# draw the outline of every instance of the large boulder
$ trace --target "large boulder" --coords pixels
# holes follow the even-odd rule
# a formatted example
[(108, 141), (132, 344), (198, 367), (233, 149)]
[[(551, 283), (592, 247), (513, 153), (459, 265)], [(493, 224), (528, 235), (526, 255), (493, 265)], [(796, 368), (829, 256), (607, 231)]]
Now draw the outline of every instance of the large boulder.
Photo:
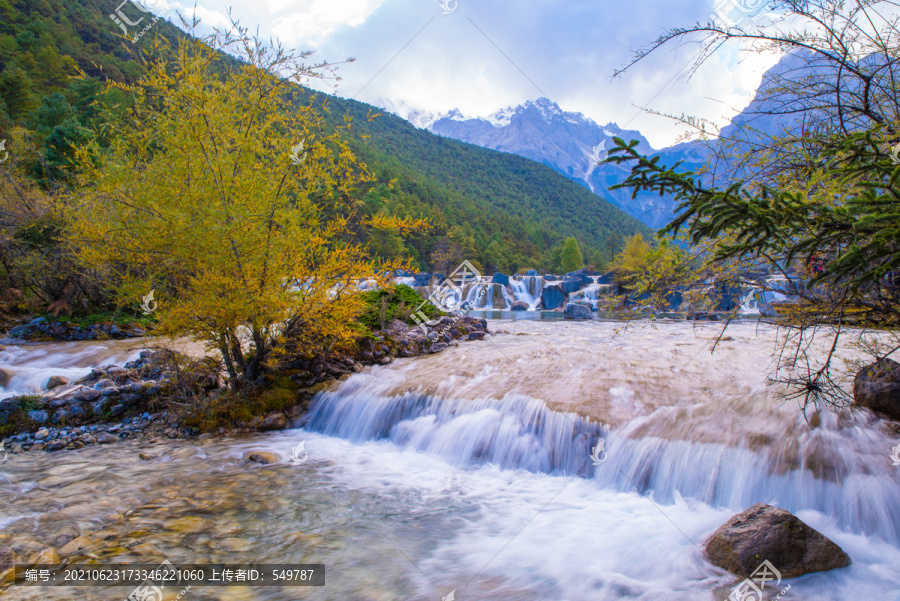
[(528, 270), (525, 275), (528, 276), (538, 276), (538, 272), (536, 270), (532, 269), (530, 270)]
[(763, 503), (758, 503), (741, 513), (734, 516), (719, 528), (705, 543), (705, 549), (711, 563), (746, 579), (765, 561), (769, 561), (780, 573), (782, 578), (794, 578), (813, 572), (824, 571), (849, 566), (851, 562), (850, 557), (836, 544), (789, 512)]
[(566, 319), (593, 319), (591, 307), (583, 304), (572, 303), (568, 303), (565, 308), (564, 313)]
[(883, 358), (859, 371), (854, 380), (854, 403), (859, 406), (866, 407), (874, 411), (884, 414), (894, 420), (900, 421), (900, 363), (887, 358)]
[(568, 295), (579, 290), (583, 287), (583, 282), (581, 278), (575, 277), (566, 277), (560, 282), (560, 286), (564, 294)]
[(590, 285), (594, 283), (593, 279), (588, 275), (586, 269), (582, 269), (577, 271), (565, 274), (567, 278), (576, 278), (581, 280), (583, 286)]
[(529, 310), (529, 304), (524, 301), (516, 301), (512, 303), (510, 309), (513, 311), (525, 311)]
[(544, 286), (541, 292), (541, 306), (543, 310), (554, 310), (560, 307), (566, 299), (566, 296), (561, 287), (557, 284)]
[(510, 286), (510, 281), (509, 276), (498, 272), (499, 273), (494, 273), (492, 279), (492, 283), (496, 284), (500, 284), (503, 286)]

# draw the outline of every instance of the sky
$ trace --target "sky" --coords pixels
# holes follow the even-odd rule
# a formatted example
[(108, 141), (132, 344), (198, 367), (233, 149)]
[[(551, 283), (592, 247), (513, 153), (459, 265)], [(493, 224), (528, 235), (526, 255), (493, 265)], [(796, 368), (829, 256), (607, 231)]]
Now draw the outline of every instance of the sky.
[[(743, 17), (741, 2), (760, 6), (763, 0), (503, 0), (197, 0), (197, 14), (206, 26), (227, 26), (228, 8), (241, 24), (299, 50), (314, 50), (313, 60), (339, 62), (354, 56), (355, 62), (339, 66), (340, 82), (310, 82), (311, 87), (376, 105), (385, 98), (428, 112), (445, 113), (457, 107), (466, 116), (481, 116), (540, 97), (550, 98), (567, 111), (581, 112), (602, 125), (613, 121), (622, 128), (639, 129), (655, 148), (669, 147), (686, 128), (670, 119), (642, 111), (639, 106), (667, 114), (700, 116), (722, 125), (748, 104), (765, 70), (778, 61), (776, 55), (752, 53), (735, 44), (720, 48), (690, 79), (682, 75), (700, 48), (696, 43), (670, 44), (614, 79), (613, 72), (628, 63), (636, 49), (647, 46), (666, 29), (707, 22), (716, 10), (734, 20)], [(172, 18), (172, 8), (164, 16)]]

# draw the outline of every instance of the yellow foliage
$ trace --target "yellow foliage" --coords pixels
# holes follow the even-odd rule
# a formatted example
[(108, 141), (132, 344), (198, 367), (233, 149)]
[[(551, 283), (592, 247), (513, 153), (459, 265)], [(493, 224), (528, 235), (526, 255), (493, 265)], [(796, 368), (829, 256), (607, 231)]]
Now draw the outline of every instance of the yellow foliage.
[[(68, 201), (72, 235), (82, 261), (92, 269), (114, 276), (121, 302), (134, 302), (155, 288), (161, 335), (188, 335), (211, 344), (221, 352), (232, 379), (256, 380), (286, 329), (302, 322), (311, 340), (346, 340), (353, 335), (352, 325), (361, 304), (355, 299), (356, 279), (373, 277), (376, 268), (391, 269), (401, 264), (375, 265), (351, 236), (355, 229), (374, 227), (407, 231), (427, 225), (418, 220), (360, 219), (353, 194), (357, 186), (373, 179), (341, 137), (350, 124), (329, 133), (317, 107), (290, 104), (288, 73), (298, 77), (309, 74), (300, 57), (266, 46), (240, 29), (237, 34), (218, 34), (203, 41), (180, 40), (173, 62), (152, 64), (147, 76), (137, 85), (118, 85), (134, 99), (126, 119), (108, 122), (105, 134), (110, 146), (80, 149), (81, 185)], [(230, 66), (223, 64), (223, 49), (242, 54), (245, 63)]]

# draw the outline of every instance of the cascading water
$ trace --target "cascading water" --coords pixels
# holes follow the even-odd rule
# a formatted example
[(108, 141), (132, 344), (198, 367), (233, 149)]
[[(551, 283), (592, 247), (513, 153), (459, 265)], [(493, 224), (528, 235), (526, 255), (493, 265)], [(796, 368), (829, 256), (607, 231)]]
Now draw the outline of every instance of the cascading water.
[(90, 373), (91, 367), (112, 364), (122, 364), (137, 357), (139, 351), (133, 349), (140, 344), (134, 341), (109, 342), (104, 343), (86, 342), (71, 342), (54, 345), (51, 351), (46, 345), (25, 343), (13, 344), (0, 350), (0, 399), (23, 394), (36, 393), (46, 389), (50, 376), (65, 376), (72, 382)]
[[(316, 397), (303, 429), (205, 441), (161, 441), (151, 448), (158, 459), (138, 460), (134, 446), (118, 445), (52, 453), (23, 453), (0, 465), (0, 522), (6, 535), (55, 539), (54, 523), (67, 523), (121, 533), (101, 555), (105, 561), (141, 562), (156, 547), (173, 563), (323, 562), (329, 571), (326, 587), (302, 591), (305, 598), (321, 601), (395, 599), (434, 601), (456, 589), (456, 598), (495, 601), (722, 601), (740, 579), (711, 565), (700, 549), (705, 538), (732, 515), (758, 500), (784, 507), (840, 545), (854, 561), (850, 567), (793, 579), (786, 601), (900, 601), (900, 467), (892, 466), (889, 453), (899, 441), (886, 423), (867, 411), (824, 410), (810, 428), (794, 406), (783, 405), (763, 383), (775, 339), (773, 327), (734, 323), (711, 355), (720, 326), (662, 320), (644, 323), (503, 321), (490, 326), (510, 332), (431, 355), (368, 368)], [(82, 589), (13, 587), (3, 592), (12, 601), (85, 599)], [(244, 587), (237, 596), (260, 601), (295, 601), (296, 589)], [(261, 450), (279, 454), (282, 461), (271, 466), (246, 463), (245, 453)], [(91, 599), (122, 601), (120, 590), (98, 588)]]
[(479, 282), (467, 285), (464, 291), (464, 301), (469, 309), (503, 310), (509, 308), (516, 298), (507, 291), (506, 287), (498, 283), (484, 282)]
[(614, 286), (606, 284), (595, 284), (590, 285), (579, 291), (572, 293), (569, 297), (569, 302), (576, 303), (585, 303), (590, 304), (593, 308), (597, 308), (600, 297), (604, 295), (612, 294)]
[(307, 429), (357, 442), (387, 438), (399, 446), (434, 453), (457, 465), (464, 466), (479, 463), (490, 463), (506, 469), (525, 469), (539, 473), (588, 474), (590, 449), (603, 434), (602, 428), (573, 414), (565, 414), (549, 411), (541, 401), (518, 395), (510, 395), (500, 401), (485, 399), (474, 401), (443, 399), (412, 393), (397, 397), (373, 396), (370, 391), (378, 382), (370, 376), (362, 376), (338, 392), (320, 395), (311, 409)]
[[(796, 435), (802, 416), (782, 425), (791, 435), (763, 446), (751, 427), (744, 439), (719, 442), (696, 442), (670, 437), (673, 422), (682, 436), (692, 432), (692, 422), (710, 419), (699, 409), (695, 418), (675, 408), (662, 408), (613, 432), (571, 413), (552, 412), (539, 400), (512, 393), (498, 400), (443, 398), (413, 392), (393, 397), (382, 393), (392, 386), (369, 375), (356, 375), (336, 392), (320, 394), (314, 402), (306, 429), (356, 442), (386, 439), (401, 447), (438, 455), (456, 466), (490, 463), (505, 469), (522, 469), (538, 473), (591, 476), (600, 488), (652, 492), (658, 502), (673, 503), (677, 495), (739, 511), (757, 502), (773, 502), (789, 511), (814, 510), (827, 514), (838, 514), (837, 525), (900, 544), (900, 477), (887, 477), (862, 487), (872, 477), (872, 467), (886, 463), (891, 442), (873, 418), (854, 418), (837, 411), (821, 412), (819, 428)], [(602, 437), (610, 460), (593, 469), (589, 452)], [(753, 406), (764, 407), (764, 399), (754, 399)], [(776, 419), (770, 413), (762, 419)], [(860, 485), (860, 492), (848, 482)], [(743, 418), (753, 420), (749, 412)]]
[(540, 300), (541, 292), (544, 285), (544, 279), (540, 276), (519, 276), (510, 280), (510, 284), (514, 291), (516, 301), (522, 301), (528, 303), (528, 310), (535, 310)]

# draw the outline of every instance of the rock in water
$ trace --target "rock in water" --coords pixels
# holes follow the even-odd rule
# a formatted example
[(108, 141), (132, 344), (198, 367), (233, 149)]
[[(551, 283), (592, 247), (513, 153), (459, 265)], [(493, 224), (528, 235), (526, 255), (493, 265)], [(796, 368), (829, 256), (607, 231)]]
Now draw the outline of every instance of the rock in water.
[(850, 566), (850, 557), (836, 544), (785, 510), (759, 503), (734, 516), (718, 529), (704, 544), (711, 563), (746, 579), (765, 561), (769, 561), (781, 574), (782, 578), (794, 578), (809, 573)]
[(512, 303), (510, 309), (513, 311), (527, 311), (529, 308), (529, 304), (524, 301), (516, 301)]
[(276, 453), (265, 451), (254, 451), (244, 455), (245, 461), (257, 463), (264, 465), (274, 464), (280, 461), (281, 457)]
[(568, 303), (565, 308), (564, 314), (566, 319), (593, 319), (591, 307), (585, 305), (573, 303)]
[(566, 297), (559, 285), (548, 285), (543, 288), (541, 292), (541, 305), (544, 310), (553, 310), (558, 308), (565, 301)]
[(579, 277), (565, 277), (559, 284), (564, 294), (568, 295), (579, 290), (583, 287), (583, 280)]
[(503, 286), (510, 286), (510, 281), (509, 276), (498, 272), (493, 274), (492, 279), (492, 283), (499, 284)]
[(884, 358), (866, 367), (859, 371), (854, 380), (854, 403), (886, 415), (892, 419), (900, 421), (900, 364), (888, 358)]

